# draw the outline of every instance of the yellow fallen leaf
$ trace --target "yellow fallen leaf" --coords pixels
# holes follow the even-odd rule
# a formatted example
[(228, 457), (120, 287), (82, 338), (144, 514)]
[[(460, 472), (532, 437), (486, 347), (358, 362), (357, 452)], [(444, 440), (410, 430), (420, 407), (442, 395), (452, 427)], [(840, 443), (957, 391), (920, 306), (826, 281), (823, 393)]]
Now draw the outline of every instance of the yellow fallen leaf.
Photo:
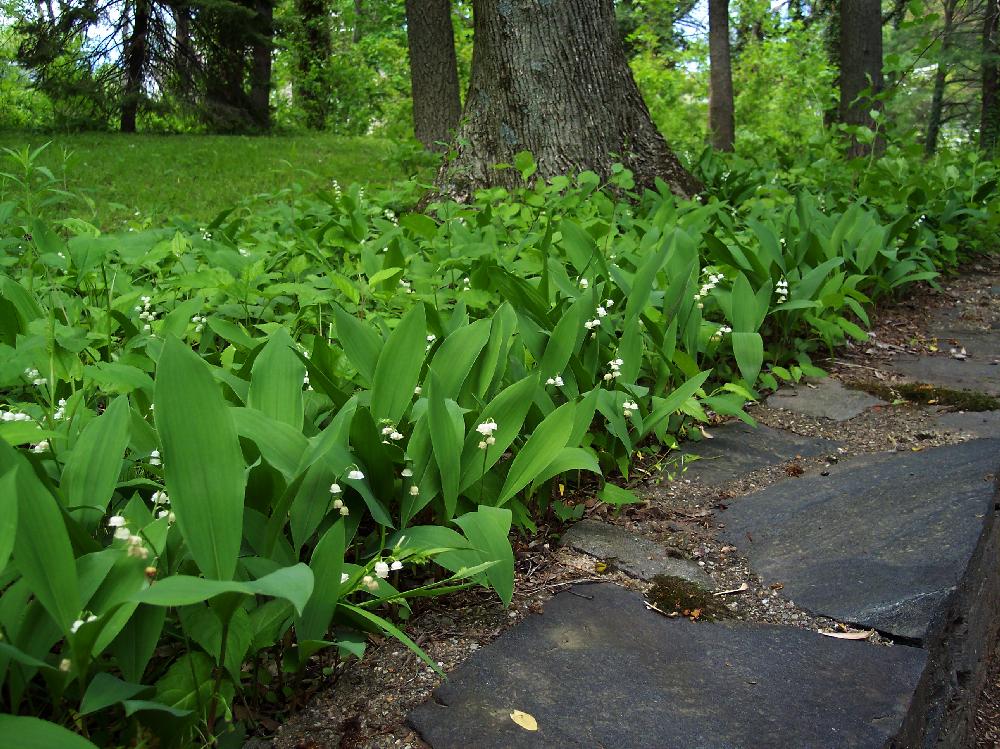
[(538, 731), (538, 725), (536, 719), (531, 715), (525, 712), (518, 710), (513, 710), (510, 714), (511, 720), (524, 729), (530, 731)]
[(602, 573), (606, 572), (608, 568), (608, 564), (604, 562), (596, 562), (594, 566), (596, 573)]
[(874, 633), (874, 629), (870, 631), (850, 632), (838, 632), (820, 631), (819, 634), (833, 638), (849, 640), (864, 640)]

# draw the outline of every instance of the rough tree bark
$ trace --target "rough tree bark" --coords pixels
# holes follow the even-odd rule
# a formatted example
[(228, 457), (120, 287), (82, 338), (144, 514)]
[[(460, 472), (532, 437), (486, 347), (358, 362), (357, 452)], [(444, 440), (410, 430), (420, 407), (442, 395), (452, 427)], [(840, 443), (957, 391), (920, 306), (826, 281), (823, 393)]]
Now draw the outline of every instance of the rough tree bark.
[(474, 45), (471, 80), (462, 120), (455, 142), (456, 157), (444, 165), (439, 176), (440, 191), (465, 198), (476, 188), (497, 185), (510, 187), (520, 184), (520, 175), (511, 169), (496, 170), (496, 163), (512, 163), (517, 152), (529, 150), (537, 161), (539, 178), (591, 170), (606, 178), (617, 161), (633, 171), (637, 185), (648, 186), (659, 176), (680, 196), (693, 196), (701, 190), (700, 182), (684, 169), (654, 125), (629, 69), (616, 24), (612, 0), (474, 0)]
[(985, 11), (982, 38), (983, 60), (982, 65), (982, 88), (980, 134), (980, 148), (987, 151), (995, 150), (1000, 143), (1000, 2), (996, 0), (987, 0)]
[[(877, 125), (869, 112), (881, 109), (881, 104), (875, 97), (882, 89), (882, 25), (881, 4), (879, 0), (843, 0), (841, 4), (840, 23), (840, 88), (839, 121), (845, 124), (855, 126), (865, 126), (875, 131)], [(871, 154), (873, 147), (877, 154), (884, 148), (884, 139), (877, 135), (874, 144), (860, 142), (853, 137), (849, 149), (849, 155), (853, 157)], [(867, 90), (871, 90), (869, 95), (861, 95)]]
[(943, 22), (940, 53), (940, 58), (937, 64), (924, 146), (925, 156), (930, 157), (936, 152), (941, 127), (944, 97), (948, 71), (948, 57), (951, 45), (954, 22), (954, 16), (958, 0), (943, 0)]
[(126, 64), (126, 74), (121, 108), (120, 131), (127, 133), (135, 132), (138, 107), (142, 91), (142, 82), (147, 54), (147, 41), (151, 9), (149, 0), (136, 0), (134, 7), (134, 15), (132, 28), (125, 56)]
[(735, 134), (734, 99), (732, 78), (729, 27), (729, 0), (708, 0), (709, 20), (710, 85), (709, 92), (709, 131), (711, 145), (718, 150), (727, 151), (733, 150)]
[(457, 64), (451, 15), (451, 0), (406, 0), (406, 12), (415, 136), (430, 150), (439, 150), (451, 139), (462, 115)]
[(256, 27), (252, 45), (252, 56), (250, 76), (250, 114), (257, 128), (265, 131), (270, 129), (270, 96), (272, 72), (272, 54), (274, 30), (273, 19), (274, 6), (271, 0), (256, 0)]

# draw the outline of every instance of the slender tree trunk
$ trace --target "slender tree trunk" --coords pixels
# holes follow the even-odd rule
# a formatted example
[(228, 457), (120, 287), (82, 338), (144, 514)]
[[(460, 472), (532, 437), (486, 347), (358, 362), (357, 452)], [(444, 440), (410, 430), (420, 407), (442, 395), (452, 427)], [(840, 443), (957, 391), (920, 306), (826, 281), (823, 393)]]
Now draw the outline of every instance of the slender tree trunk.
[(943, 16), (942, 39), (940, 51), (940, 58), (937, 65), (925, 140), (925, 154), (928, 158), (936, 152), (940, 132), (945, 89), (947, 81), (948, 69), (948, 60), (954, 23), (954, 14), (958, 0), (944, 0), (943, 7)]
[[(818, 13), (813, 18), (820, 16), (825, 17), (826, 23), (823, 32), (823, 41), (829, 63), (835, 74), (832, 82), (838, 91), (840, 86), (840, 37), (841, 33), (840, 20), (840, 0), (819, 0)], [(830, 100), (824, 111), (823, 122), (826, 129), (834, 126), (839, 120), (840, 111), (839, 98)]]
[(496, 163), (512, 164), (518, 151), (532, 152), (541, 178), (590, 170), (607, 179), (618, 161), (633, 172), (637, 185), (650, 187), (658, 176), (677, 194), (691, 197), (701, 190), (700, 182), (684, 169), (654, 125), (633, 78), (618, 33), (612, 0), (474, 0), (474, 47), (470, 87), (456, 141), (456, 158), (444, 165), (439, 176), (440, 190), (465, 198), (476, 188), (497, 185), (512, 187), (521, 183), (521, 176), (511, 169), (495, 169)]
[(711, 145), (718, 150), (733, 151), (735, 136), (734, 101), (731, 65), (729, 27), (729, 0), (709, 0), (709, 42), (710, 64), (709, 113), (709, 132)]
[[(881, 110), (881, 104), (876, 96), (882, 89), (882, 27), (881, 4), (878, 0), (843, 0), (841, 4), (840, 23), (840, 92), (839, 121), (851, 126), (864, 126), (876, 132), (876, 123), (870, 114), (871, 110)], [(849, 150), (849, 156), (855, 157), (883, 151), (885, 141), (878, 133), (873, 144), (861, 142), (853, 137)]]
[(151, 9), (149, 0), (135, 0), (132, 30), (128, 43), (125, 57), (126, 65), (126, 74), (121, 111), (120, 130), (128, 133), (135, 132), (137, 112), (142, 90), (142, 82), (147, 53), (147, 41)]
[(458, 125), (461, 113), (458, 72), (451, 13), (451, 0), (406, 0), (407, 28), (415, 136), (429, 149), (439, 150), (450, 141)]
[(356, 44), (362, 39), (362, 20), (364, 15), (363, 0), (354, 0), (353, 4), (354, 10), (354, 25), (352, 33), (352, 41)]
[(996, 0), (987, 0), (985, 11), (982, 38), (982, 97), (980, 131), (980, 148), (987, 151), (995, 150), (1000, 142), (1000, 2)]
[(260, 129), (265, 131), (270, 129), (270, 97), (272, 68), (273, 28), (273, 5), (271, 0), (256, 0), (257, 21), (252, 48), (252, 62), (250, 76), (250, 113), (255, 125)]
[(330, 93), (328, 89), (326, 72), (332, 55), (332, 40), (328, 4), (327, 0), (296, 0), (295, 6), (301, 30), (294, 49), (298, 74), (293, 84), (297, 104), (304, 114), (306, 127), (313, 130), (321, 130), (325, 128), (328, 114)]

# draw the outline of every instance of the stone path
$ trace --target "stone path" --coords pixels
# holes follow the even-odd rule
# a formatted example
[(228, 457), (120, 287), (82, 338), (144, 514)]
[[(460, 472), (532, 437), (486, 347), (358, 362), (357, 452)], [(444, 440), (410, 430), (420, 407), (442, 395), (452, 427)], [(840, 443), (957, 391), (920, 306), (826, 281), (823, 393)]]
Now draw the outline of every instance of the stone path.
[[(957, 444), (836, 459), (838, 442), (736, 422), (711, 430), (714, 437), (684, 449), (691, 460), (683, 477), (713, 488), (768, 467), (791, 464), (803, 458), (831, 456), (832, 465), (731, 500), (714, 517), (712, 531), (744, 557), (763, 583), (808, 612), (878, 633), (864, 641), (827, 637), (805, 628), (701, 617), (667, 617), (640, 594), (609, 583), (575, 586), (471, 657), (408, 720), (433, 749), (549, 747), (757, 747), (792, 748), (968, 746), (973, 711), (1000, 628), (1000, 413), (933, 413), (938, 428), (969, 439)], [(936, 321), (941, 356), (899, 356), (889, 369), (916, 382), (1000, 396), (1000, 327), (972, 329), (947, 313)], [(586, 519), (567, 531), (562, 542), (641, 582), (672, 575), (711, 591), (713, 579), (694, 562), (676, 558), (657, 541), (613, 524)], [(845, 422), (886, 403), (829, 379), (771, 395), (768, 406), (814, 418)]]

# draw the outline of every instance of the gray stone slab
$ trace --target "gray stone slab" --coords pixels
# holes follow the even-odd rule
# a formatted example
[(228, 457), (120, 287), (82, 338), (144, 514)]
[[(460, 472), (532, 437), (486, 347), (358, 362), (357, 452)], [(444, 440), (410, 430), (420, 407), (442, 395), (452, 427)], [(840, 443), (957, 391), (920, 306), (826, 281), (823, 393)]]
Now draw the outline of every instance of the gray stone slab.
[(955, 412), (943, 413), (935, 417), (933, 422), (938, 429), (949, 432), (968, 434), (980, 437), (1000, 437), (1000, 411), (986, 411), (984, 412)]
[(734, 502), (718, 519), (725, 524), (724, 537), (748, 556), (754, 570), (767, 582), (782, 582), (786, 596), (811, 611), (920, 643), (935, 632), (945, 606), (964, 576), (975, 548), (994, 512), (996, 475), (1000, 466), (1000, 439), (984, 439), (917, 452), (881, 454), (853, 460), (831, 469), (828, 476), (815, 476), (778, 484)]
[(714, 582), (701, 567), (692, 561), (668, 556), (665, 547), (654, 541), (619, 526), (588, 519), (575, 524), (564, 533), (560, 542), (563, 545), (607, 562), (612, 566), (633, 577), (648, 581), (659, 575), (668, 575), (681, 578), (708, 590), (714, 589)]
[(767, 399), (767, 405), (772, 408), (778, 408), (802, 415), (838, 421), (845, 421), (856, 417), (871, 407), (888, 404), (883, 401), (865, 392), (844, 387), (837, 379), (826, 378), (821, 380), (781, 388)]
[(714, 438), (696, 443), (689, 443), (682, 448), (681, 453), (684, 458), (694, 455), (700, 459), (684, 463), (688, 466), (683, 477), (699, 481), (705, 485), (714, 486), (741, 478), (756, 470), (787, 463), (801, 457), (810, 457), (834, 455), (840, 443), (822, 438), (805, 437), (783, 430), (777, 430), (761, 425), (753, 427), (737, 420), (710, 430)]
[(947, 341), (954, 339), (958, 342), (957, 346), (965, 347), (970, 358), (959, 360), (946, 354), (931, 356), (899, 356), (890, 365), (891, 369), (908, 378), (920, 382), (958, 390), (966, 390), (1000, 396), (1000, 364), (992, 363), (1000, 360), (1000, 333), (983, 331), (943, 330), (935, 334), (940, 338), (939, 345), (944, 352), (954, 346)]
[[(541, 615), (534, 615), (476, 653), (437, 689), (432, 700), (414, 709), (408, 720), (434, 749), (517, 749), (549, 747), (632, 749), (695, 747), (706, 749), (821, 749), (885, 747), (900, 733), (927, 658), (923, 650), (902, 646), (889, 648), (828, 638), (803, 629), (741, 623), (698, 623), (668, 618), (646, 610), (640, 595), (609, 584), (579, 586), (550, 600)], [(509, 718), (512, 710), (527, 712), (537, 720), (538, 731), (523, 730)]]

